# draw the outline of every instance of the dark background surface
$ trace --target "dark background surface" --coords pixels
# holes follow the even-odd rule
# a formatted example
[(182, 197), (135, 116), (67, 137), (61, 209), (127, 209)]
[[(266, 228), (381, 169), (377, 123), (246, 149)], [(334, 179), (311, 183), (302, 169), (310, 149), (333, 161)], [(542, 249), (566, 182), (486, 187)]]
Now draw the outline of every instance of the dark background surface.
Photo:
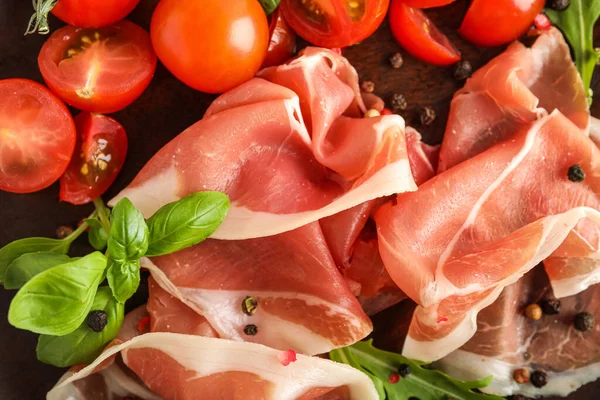
[[(441, 142), (452, 94), (462, 85), (453, 79), (452, 69), (427, 65), (401, 52), (404, 57), (404, 66), (397, 70), (392, 69), (388, 61), (390, 55), (400, 50), (393, 40), (386, 22), (376, 33), (359, 45), (344, 50), (344, 54), (357, 69), (362, 80), (372, 80), (375, 84), (375, 92), (387, 100), (394, 93), (401, 93), (407, 98), (409, 108), (401, 115), (412, 125), (421, 131), (425, 141), (433, 144)], [(200, 118), (214, 97), (192, 90), (177, 80), (160, 64), (150, 86), (138, 100), (125, 110), (114, 115), (124, 126), (129, 135), (130, 147), (127, 161), (122, 172), (113, 186), (104, 197), (108, 199), (127, 185), (151, 156), (171, 139)], [(42, 399), (64, 371), (38, 362), (35, 355), (36, 335), (13, 328), (7, 322), (8, 305), (15, 292), (0, 290), (0, 400)], [(73, 206), (58, 202), (58, 183), (45, 190), (27, 195), (17, 195), (0, 192), (0, 247), (13, 240), (31, 236), (54, 236), (59, 225), (74, 225), (93, 210), (91, 206)], [(33, 9), (29, 0), (0, 0), (0, 78), (27, 78), (43, 82), (37, 66), (37, 56), (46, 36), (22, 36)], [(440, 29), (449, 36), (476, 69), (502, 51), (502, 48), (479, 49), (461, 40), (456, 33), (468, 5), (467, 0), (459, 0), (455, 4), (426, 12)], [(128, 18), (148, 29), (152, 11), (158, 0), (142, 0), (139, 6)], [(600, 399), (600, 383), (587, 385), (568, 398), (574, 400)], [(433, 106), (438, 117), (430, 127), (420, 127), (418, 121), (418, 109), (424, 106)], [(87, 250), (84, 236), (72, 248), (72, 255), (81, 254)], [(128, 306), (143, 302), (145, 293), (142, 289)], [(593, 114), (600, 117), (600, 95), (594, 101)], [(54, 30), (62, 24), (52, 16), (50, 22)], [(600, 93), (597, 74), (592, 86)]]

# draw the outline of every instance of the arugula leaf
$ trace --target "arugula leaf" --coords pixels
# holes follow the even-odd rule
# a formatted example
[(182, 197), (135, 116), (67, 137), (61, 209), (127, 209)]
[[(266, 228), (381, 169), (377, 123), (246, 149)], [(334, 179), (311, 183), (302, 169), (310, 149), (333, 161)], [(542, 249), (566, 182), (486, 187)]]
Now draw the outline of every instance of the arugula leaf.
[(63, 239), (55, 239), (39, 237), (32, 237), (13, 241), (0, 249), (0, 283), (4, 281), (6, 270), (12, 262), (21, 256), (28, 253), (43, 252), (48, 252), (58, 254), (67, 254), (70, 247), (71, 242)]
[(119, 302), (123, 303), (131, 297), (138, 289), (140, 282), (140, 264), (139, 260), (134, 260), (121, 263), (112, 262), (107, 273), (107, 280), (114, 296)]
[[(372, 340), (359, 342), (351, 346), (331, 351), (330, 356), (331, 360), (347, 364), (365, 373), (373, 381), (381, 399), (400, 400), (407, 400), (413, 396), (421, 400), (446, 400), (450, 398), (457, 400), (503, 400), (503, 398), (495, 396), (478, 393), (472, 390), (487, 386), (493, 380), (491, 376), (478, 381), (465, 382), (456, 380), (439, 371), (426, 369), (422, 367), (425, 363), (409, 359), (398, 354), (377, 349), (372, 346)], [(410, 366), (412, 372), (394, 384), (389, 382), (388, 378), (391, 373), (397, 372), (402, 364)]]
[(123, 263), (130, 260), (139, 260), (146, 252), (148, 248), (148, 243), (149, 231), (145, 221), (140, 211), (135, 208), (129, 199), (123, 197), (115, 206), (110, 217), (110, 234), (107, 243), (109, 257), (118, 263)]
[(575, 56), (575, 63), (582, 78), (585, 89), (589, 90), (592, 77), (599, 55), (595, 50), (593, 44), (593, 30), (595, 22), (600, 16), (600, 0), (571, 0), (568, 8), (563, 11), (558, 11), (546, 8), (545, 13), (555, 25), (559, 27), (571, 45)]
[(230, 204), (228, 196), (219, 192), (199, 192), (187, 196), (180, 200), (166, 205), (161, 208), (147, 221), (150, 231), (150, 235), (147, 256), (157, 256), (172, 253), (196, 244), (204, 240), (213, 233), (226, 217)]
[(38, 360), (59, 367), (66, 367), (83, 363), (91, 363), (104, 349), (117, 334), (122, 324), (124, 317), (124, 305), (114, 299), (108, 287), (99, 287), (90, 310), (101, 310), (107, 313), (107, 324), (101, 332), (94, 332), (87, 324), (87, 319), (73, 332), (64, 336), (58, 336), (40, 335), (36, 351)]
[(7, 268), (4, 281), (4, 289), (19, 289), (34, 276), (52, 267), (69, 262), (70, 258), (66, 255), (47, 252), (38, 252), (25, 254), (14, 260)]
[(88, 240), (91, 246), (96, 250), (100, 251), (106, 248), (108, 239), (108, 234), (101, 222), (93, 218), (89, 218), (91, 219), (86, 219), (86, 221), (90, 227), (88, 234)]
[(9, 323), (18, 328), (42, 334), (61, 336), (73, 332), (85, 319), (90, 310), (99, 284), (104, 278), (107, 262), (106, 257), (97, 251), (84, 257), (49, 269), (36, 275), (23, 286), (12, 300), (8, 314)]
[(274, 12), (277, 7), (278, 7), (281, 0), (259, 0), (259, 2), (263, 8), (267, 16)]

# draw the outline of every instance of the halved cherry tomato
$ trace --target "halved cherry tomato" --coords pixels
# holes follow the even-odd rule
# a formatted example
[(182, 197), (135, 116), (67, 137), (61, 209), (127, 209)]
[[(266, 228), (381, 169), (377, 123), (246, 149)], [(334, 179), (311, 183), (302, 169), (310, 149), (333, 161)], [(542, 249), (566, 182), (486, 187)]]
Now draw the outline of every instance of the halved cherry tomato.
[(112, 184), (123, 166), (126, 157), (128, 146), (128, 141), (126, 133), (122, 125), (112, 118), (98, 114), (83, 112), (76, 116), (74, 120), (76, 125), (78, 135), (76, 151), (65, 173), (60, 179), (60, 200), (78, 205), (87, 203), (101, 196)]
[(297, 34), (306, 40), (318, 46), (331, 48), (336, 47), (346, 47), (359, 42), (371, 35), (381, 24), (387, 12), (389, 5), (389, 0), (282, 0), (280, 6), (283, 16)]
[(140, 27), (131, 22), (124, 20), (110, 26), (98, 29), (77, 28), (70, 26), (66, 26), (54, 32), (42, 47), (38, 59), (39, 68), (46, 83), (59, 97), (74, 107), (88, 112), (109, 113), (119, 111), (134, 101), (146, 88), (150, 82), (155, 70), (157, 60), (148, 33)]
[(57, 180), (64, 172), (72, 156), (76, 138), (74, 122), (66, 106), (45, 87), (35, 82), (23, 79), (0, 80), (0, 190), (18, 193), (28, 193), (43, 189)]
[(457, 0), (403, 0), (404, 4), (411, 7), (418, 8), (430, 8), (443, 6), (452, 3), (456, 1)]
[(261, 66), (266, 55), (269, 42), (269, 27), (265, 13), (257, 0), (237, 0), (233, 1), (213, 0), (161, 0), (154, 11), (151, 23), (151, 38), (158, 57), (164, 64), (178, 79), (195, 89), (210, 93), (221, 93), (233, 88), (252, 78)]
[(525, 33), (533, 23), (534, 19), (542, 10), (546, 0), (473, 0), (470, 6), (458, 32), (466, 39), (477, 45), (484, 46), (496, 46), (512, 42)]
[(389, 15), (391, 29), (394, 36), (401, 46), (414, 56), (424, 61), (438, 65), (449, 65), (455, 63), (460, 60), (460, 53), (453, 45), (446, 36), (439, 31), (421, 10), (410, 7), (404, 4), (402, 0), (393, 0), (390, 9), (390, 17)]
[(267, 54), (262, 66), (263, 67), (267, 67), (281, 64), (288, 60), (294, 55), (296, 47), (296, 35), (291, 29), (281, 14), (278, 7), (269, 17), (270, 21), (269, 31), (270, 33), (270, 41)]
[(57, 17), (68, 24), (79, 27), (96, 28), (107, 26), (123, 19), (136, 7), (140, 0), (59, 0), (51, 11)]

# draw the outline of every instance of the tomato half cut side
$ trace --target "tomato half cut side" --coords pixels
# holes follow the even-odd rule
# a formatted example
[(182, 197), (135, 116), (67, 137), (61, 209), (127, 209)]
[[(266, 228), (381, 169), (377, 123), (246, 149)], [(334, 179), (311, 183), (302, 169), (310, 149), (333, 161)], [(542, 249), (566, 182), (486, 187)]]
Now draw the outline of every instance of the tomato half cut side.
[(531, 26), (535, 18), (542, 10), (545, 4), (545, 0), (473, 0), (459, 29), (459, 34), (472, 43), (481, 46), (497, 46), (509, 43), (515, 40), (525, 33)]
[(406, 49), (413, 56), (429, 63), (443, 66), (450, 65), (459, 61), (461, 56), (459, 52), (445, 35), (440, 32), (421, 10), (407, 6), (400, 0), (393, 0), (390, 10), (390, 26), (394, 37), (402, 47)]
[(28, 193), (37, 191), (47, 187), (56, 181), (63, 173), (69, 164), (75, 144), (76, 136), (73, 120), (66, 106), (45, 87), (33, 81), (21, 79), (0, 80), (0, 190), (16, 193)]
[(59, 0), (51, 11), (57, 17), (68, 24), (79, 27), (96, 28), (107, 26), (123, 19), (136, 7), (140, 0)]
[(262, 66), (262, 68), (272, 66), (279, 65), (290, 59), (294, 55), (296, 48), (296, 36), (281, 14), (279, 7), (269, 16), (270, 20), (269, 30), (270, 36), (270, 41), (267, 53)]
[(152, 47), (149, 34), (140, 27), (129, 21), (121, 21), (113, 25), (98, 29), (79, 28), (66, 26), (54, 32), (42, 47), (38, 59), (38, 64), (44, 79), (53, 92), (70, 105), (81, 110), (99, 113), (111, 113), (121, 110), (139, 97), (149, 84), (155, 71), (157, 59)]
[(284, 18), (298, 35), (315, 45), (328, 48), (345, 47), (358, 43), (372, 34), (381, 24), (387, 12), (389, 5), (389, 0), (282, 0), (280, 6)]
[(125, 130), (122, 125), (112, 118), (103, 115), (83, 112), (74, 117), (78, 135), (76, 151), (65, 173), (60, 180), (60, 200), (78, 205), (87, 203), (101, 196), (113, 183), (124, 164), (128, 147), (128, 140)]
[(450, 4), (457, 0), (403, 0), (403, 3), (410, 7), (419, 8), (429, 8), (438, 7)]

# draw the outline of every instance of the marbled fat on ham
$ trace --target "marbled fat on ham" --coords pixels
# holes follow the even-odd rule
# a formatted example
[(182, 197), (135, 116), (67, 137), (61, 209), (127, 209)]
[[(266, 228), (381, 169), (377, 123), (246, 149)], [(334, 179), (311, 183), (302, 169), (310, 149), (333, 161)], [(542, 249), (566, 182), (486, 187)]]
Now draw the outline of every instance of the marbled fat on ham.
[(359, 91), (357, 73), (343, 57), (327, 50), (309, 48), (299, 57), (282, 66), (266, 69), (256, 78), (219, 97), (209, 109), (203, 119), (186, 130), (161, 149), (146, 165), (131, 184), (109, 203), (114, 204), (119, 198), (128, 197), (147, 218), (161, 206), (197, 191), (215, 190), (227, 193), (232, 201), (228, 216), (212, 237), (219, 239), (243, 239), (267, 236), (289, 231), (373, 199), (416, 189), (408, 159), (403, 119), (396, 115), (362, 118), (364, 107)]

